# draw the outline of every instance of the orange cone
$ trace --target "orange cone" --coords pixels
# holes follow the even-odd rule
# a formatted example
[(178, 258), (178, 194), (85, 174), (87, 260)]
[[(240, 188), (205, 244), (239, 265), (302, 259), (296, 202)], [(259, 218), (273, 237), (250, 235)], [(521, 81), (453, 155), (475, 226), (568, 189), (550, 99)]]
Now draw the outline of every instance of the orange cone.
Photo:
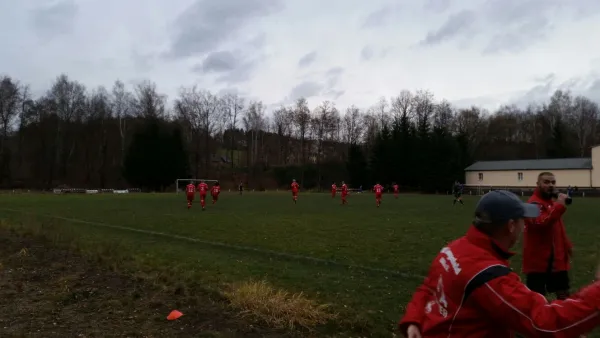
[(172, 310), (168, 316), (167, 315), (167, 320), (171, 320), (169, 321), (175, 320), (183, 316), (183, 313), (177, 310)]

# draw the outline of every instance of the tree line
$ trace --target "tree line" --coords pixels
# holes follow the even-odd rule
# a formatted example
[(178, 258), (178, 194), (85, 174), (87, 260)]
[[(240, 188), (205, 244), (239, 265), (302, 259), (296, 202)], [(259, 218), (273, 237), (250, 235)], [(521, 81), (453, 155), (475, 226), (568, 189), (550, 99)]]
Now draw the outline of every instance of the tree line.
[(547, 102), (522, 109), (515, 106), (504, 106), (492, 113), (476, 106), (458, 109), (444, 99), (437, 99), (427, 90), (409, 91), (403, 90), (395, 97), (381, 99), (369, 108), (347, 107), (342, 111), (328, 100), (312, 108), (304, 97), (267, 114), (265, 105), (259, 101), (249, 101), (234, 93), (219, 94), (194, 86), (181, 88), (177, 96), (168, 101), (153, 82), (143, 81), (129, 88), (117, 80), (111, 88), (99, 87), (90, 89), (63, 74), (58, 76), (46, 93), (35, 97), (28, 86), (9, 76), (0, 76), (0, 188), (48, 189), (64, 186), (76, 188), (115, 188), (138, 187), (150, 190), (170, 189), (177, 178), (219, 179), (226, 188), (242, 183), (253, 189), (284, 188), (294, 177), (306, 188), (326, 188), (333, 182), (344, 180), (355, 187), (396, 182), (405, 188), (425, 191), (446, 190), (454, 180), (464, 179), (464, 168), (477, 160), (495, 160), (579, 157), (590, 157), (590, 146), (600, 142), (598, 105), (590, 99), (559, 90)]

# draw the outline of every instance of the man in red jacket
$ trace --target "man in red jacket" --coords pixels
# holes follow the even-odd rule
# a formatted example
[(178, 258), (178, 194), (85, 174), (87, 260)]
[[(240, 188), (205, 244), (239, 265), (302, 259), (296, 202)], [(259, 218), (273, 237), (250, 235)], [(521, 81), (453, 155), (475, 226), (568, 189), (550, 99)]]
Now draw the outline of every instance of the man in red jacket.
[(560, 193), (554, 202), (556, 178), (551, 172), (544, 172), (538, 175), (537, 187), (528, 202), (539, 205), (540, 213), (539, 217), (527, 220), (524, 233), (523, 250), (523, 262), (522, 269), (526, 276), (526, 285), (532, 290), (544, 295), (548, 293), (555, 293), (558, 299), (566, 299), (569, 295), (570, 284), (569, 279), (570, 261), (572, 245), (566, 234), (565, 228), (562, 217), (566, 210), (565, 202), (567, 195)]
[(527, 288), (520, 280), (519, 276), (508, 267), (508, 258), (514, 254), (507, 250), (515, 245), (525, 225), (525, 218), (539, 217), (539, 208), (535, 205), (524, 203), (515, 195), (508, 191), (499, 190), (486, 193), (476, 205), (475, 220), (465, 236), (454, 241), (443, 248), (434, 260), (425, 281), (416, 291), (399, 325), (402, 334), (408, 338), (449, 337), (465, 337), (478, 338), (513, 337), (515, 332), (530, 337), (576, 337), (600, 326), (600, 281), (589, 285), (567, 300), (559, 300), (549, 303), (544, 296)]

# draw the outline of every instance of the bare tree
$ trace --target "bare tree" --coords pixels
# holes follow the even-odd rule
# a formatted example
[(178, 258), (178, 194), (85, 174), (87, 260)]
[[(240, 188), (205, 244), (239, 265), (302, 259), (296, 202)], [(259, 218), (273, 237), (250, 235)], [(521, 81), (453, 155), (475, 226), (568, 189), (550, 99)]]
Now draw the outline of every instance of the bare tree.
[(157, 90), (155, 83), (147, 80), (144, 80), (136, 85), (133, 103), (133, 110), (136, 116), (147, 118), (165, 118), (165, 106), (167, 98), (165, 94), (160, 94)]
[(409, 121), (412, 117), (413, 107), (414, 102), (413, 95), (408, 90), (404, 90), (396, 97), (392, 98), (391, 103), (391, 112), (393, 119), (395, 123), (399, 123), (403, 118)]
[(12, 128), (20, 108), (20, 102), (22, 101), (20, 85), (7, 76), (5, 76), (0, 78), (0, 129), (2, 134), (0, 136), (0, 182), (2, 182), (7, 175), (10, 180), (10, 156), (5, 155), (11, 150), (7, 149), (7, 144), (9, 133)]
[(279, 161), (284, 164), (287, 164), (289, 159), (288, 157), (288, 153), (290, 138), (290, 134), (292, 130), (293, 116), (293, 112), (291, 108), (287, 108), (282, 106), (273, 113), (273, 125), (274, 129), (277, 134), (278, 138), (278, 143), (279, 147), (278, 151), (279, 157)]
[(263, 130), (267, 126), (264, 114), (265, 108), (262, 102), (250, 102), (250, 103), (243, 118), (244, 129), (250, 134), (250, 141), (248, 145), (248, 157), (250, 165), (255, 165), (259, 158), (259, 137)]
[(343, 118), (344, 134), (344, 141), (350, 145), (354, 145), (358, 144), (362, 137), (363, 129), (363, 119), (360, 110), (356, 106), (352, 106), (347, 108), (346, 112)]
[(126, 90), (124, 83), (118, 80), (113, 85), (111, 101), (111, 109), (114, 113), (118, 123), (120, 142), (120, 165), (123, 166), (125, 155), (126, 139), (128, 136), (128, 121), (131, 116), (132, 110), (133, 97), (131, 93)]
[(599, 113), (598, 110), (598, 104), (583, 96), (579, 96), (574, 99), (572, 108), (567, 117), (570, 124), (576, 134), (578, 143), (580, 156), (584, 157), (588, 148), (592, 145), (593, 137), (596, 133), (597, 122)]
[(92, 180), (91, 174), (95, 172), (99, 173), (99, 184), (101, 188), (105, 188), (107, 180), (109, 157), (108, 159), (109, 123), (113, 116), (109, 93), (104, 87), (99, 87), (91, 93), (88, 104), (89, 118), (87, 125), (89, 128), (81, 138), (88, 140), (85, 143), (85, 158), (84, 162), (87, 166), (85, 182), (89, 186)]
[(309, 131), (310, 123), (311, 118), (307, 100), (304, 98), (299, 98), (296, 103), (294, 111), (294, 121), (300, 142), (302, 164), (306, 164), (307, 140), (307, 135)]
[[(178, 99), (175, 100), (175, 111), (178, 117), (182, 120), (188, 131), (188, 142), (192, 143), (194, 151), (195, 177), (206, 176), (210, 169), (210, 163), (212, 151), (211, 143), (211, 139), (215, 131), (215, 127), (222, 118), (220, 115), (222, 102), (219, 98), (208, 91), (198, 89), (196, 85), (190, 88), (181, 88)], [(204, 169), (200, 168), (200, 163), (204, 158)], [(200, 171), (204, 171), (204, 175), (201, 175)]]
[(238, 121), (240, 115), (243, 111), (244, 107), (244, 99), (238, 96), (238, 94), (229, 93), (224, 96), (223, 101), (223, 106), (225, 114), (227, 121), (227, 128), (230, 132), (230, 137), (229, 141), (231, 166), (233, 169), (234, 165), (234, 160), (235, 138)]
[[(53, 163), (58, 163), (59, 167), (59, 174), (60, 178), (65, 179), (67, 175), (67, 167), (71, 160), (77, 144), (76, 140), (76, 136), (79, 132), (82, 118), (86, 111), (86, 100), (85, 87), (81, 84), (75, 81), (70, 81), (66, 75), (62, 74), (57, 79), (48, 93), (48, 99), (52, 102), (52, 106), (55, 110), (58, 120), (55, 136), (55, 146), (54, 150)], [(52, 167), (50, 170), (50, 184), (54, 177), (54, 171)]]
[(374, 113), (377, 117), (380, 130), (384, 128), (384, 127), (388, 125), (389, 118), (388, 107), (388, 103), (385, 97), (381, 97), (378, 102), (373, 109)]
[(427, 91), (417, 91), (413, 99), (413, 105), (415, 114), (416, 122), (416, 126), (418, 131), (422, 136), (427, 134), (430, 130), (432, 122), (432, 116), (434, 112), (434, 99), (433, 94)]
[(434, 119), (433, 125), (435, 130), (444, 131), (448, 131), (450, 126), (452, 125), (454, 114), (451, 104), (447, 100), (443, 100), (436, 105), (435, 104)]

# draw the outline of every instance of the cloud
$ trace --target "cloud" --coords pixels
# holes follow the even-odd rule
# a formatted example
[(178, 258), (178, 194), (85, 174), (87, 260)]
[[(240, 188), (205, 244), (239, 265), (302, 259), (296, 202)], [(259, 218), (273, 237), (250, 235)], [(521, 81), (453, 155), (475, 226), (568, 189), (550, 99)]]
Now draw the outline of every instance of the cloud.
[(294, 101), (301, 97), (308, 98), (320, 95), (320, 94), (324, 87), (323, 85), (313, 81), (305, 81), (293, 87), (288, 96), (288, 100)]
[(521, 52), (533, 46), (535, 41), (540, 41), (546, 38), (551, 28), (549, 20), (543, 17), (539, 17), (534, 20), (522, 23), (518, 25), (518, 28), (506, 30), (493, 36), (488, 44), (483, 50), (483, 54), (496, 54), (502, 52), (512, 52), (514, 53)]
[(365, 18), (361, 27), (364, 29), (375, 28), (380, 26), (385, 25), (390, 18), (393, 12), (393, 8), (390, 4), (372, 12)]
[(200, 67), (202, 71), (207, 72), (229, 72), (235, 69), (241, 65), (243, 61), (239, 56), (239, 54), (229, 51), (217, 51), (209, 54), (202, 63)]
[(181, 13), (175, 22), (174, 37), (170, 47), (169, 56), (176, 59), (185, 58), (206, 53), (218, 47), (223, 43), (235, 38), (252, 20), (262, 18), (277, 12), (283, 9), (283, 1), (279, 0), (264, 1), (260, 0), (223, 0), (219, 1), (207, 0), (196, 0), (192, 5)]
[(251, 76), (257, 65), (257, 61), (250, 59), (244, 59), (241, 51), (217, 51), (209, 53), (207, 57), (199, 64), (193, 67), (192, 70), (196, 72), (201, 72), (205, 74), (216, 74), (218, 75), (216, 79), (219, 82), (224, 82), (231, 84), (247, 81)]
[(426, 38), (419, 43), (422, 45), (435, 45), (451, 39), (468, 31), (474, 24), (476, 17), (475, 13), (470, 10), (462, 10), (462, 11), (452, 14), (437, 30), (428, 32)]
[(77, 14), (78, 8), (73, 0), (65, 0), (33, 9), (32, 14), (33, 23), (37, 35), (42, 39), (50, 39), (56, 36), (69, 33), (73, 30), (73, 26)]
[[(147, 79), (155, 82), (159, 91), (171, 98), (177, 97), (180, 87), (197, 85), (215, 93), (235, 89), (247, 99), (261, 100), (267, 105), (285, 101), (289, 96), (310, 95), (309, 104), (313, 106), (324, 100), (334, 100), (340, 109), (354, 104), (360, 107), (371, 107), (381, 96), (390, 97), (402, 90), (428, 89), (441, 99), (468, 104), (480, 104), (489, 109), (503, 103), (550, 95), (556, 87), (565, 86), (600, 100), (598, 77), (591, 77), (592, 72), (600, 73), (600, 32), (597, 28), (600, 0), (478, 0), (450, 1), (447, 8), (445, 0), (405, 1), (375, 0), (368, 2), (353, 0), (349, 2), (305, 0), (228, 0), (218, 1), (176, 0), (114, 0), (92, 1), (77, 0), (9, 1), (0, 1), (0, 31), (4, 31), (0, 63), (7, 74), (30, 86), (33, 93), (45, 93), (58, 74), (64, 72), (90, 89), (100, 85), (110, 88), (117, 78), (126, 83)], [(316, 60), (304, 69), (298, 69), (299, 60), (310, 51), (317, 51)], [(546, 83), (534, 80), (554, 73), (554, 82), (544, 88)], [(368, 62), (360, 61), (363, 48), (366, 58)]]
[(549, 74), (542, 78), (537, 79), (537, 84), (528, 89), (515, 93), (508, 102), (524, 108), (529, 104), (538, 104), (547, 103), (550, 97), (558, 90), (569, 91), (575, 96), (579, 95), (583, 95), (596, 102), (600, 102), (600, 74), (595, 73), (591, 73), (586, 76), (580, 77), (572, 77), (561, 80), (554, 74)]
[(361, 51), (361, 56), (360, 54), (361, 60), (362, 61), (368, 61), (372, 59), (374, 55), (374, 51), (372, 46), (368, 45), (366, 47), (365, 45)]
[(312, 51), (312, 52), (305, 54), (298, 62), (298, 67), (303, 68), (305, 68), (309, 66), (315, 62), (317, 56), (317, 52), (316, 51)]
[[(554, 22), (567, 20), (582, 19), (600, 13), (600, 3), (592, 0), (571, 1), (551, 0), (488, 0), (477, 6), (472, 6), (451, 14), (438, 29), (429, 31), (424, 39), (419, 42), (420, 46), (433, 46), (458, 38), (458, 46), (464, 49), (471, 46), (473, 41), (477, 40), (474, 44), (481, 45), (477, 42), (485, 41), (480, 51), (485, 55), (507, 52), (512, 53), (520, 53), (548, 39), (556, 28)], [(449, 6), (449, 0), (429, 0), (425, 5), (425, 11), (444, 12)]]
[(446, 11), (450, 6), (450, 0), (427, 0), (425, 4), (424, 5), (424, 9), (427, 11), (431, 11), (435, 13), (442, 13)]
[(341, 77), (344, 72), (344, 69), (340, 67), (333, 67), (327, 71), (325, 75), (326, 79), (326, 87), (330, 89), (330, 90), (337, 85)]

